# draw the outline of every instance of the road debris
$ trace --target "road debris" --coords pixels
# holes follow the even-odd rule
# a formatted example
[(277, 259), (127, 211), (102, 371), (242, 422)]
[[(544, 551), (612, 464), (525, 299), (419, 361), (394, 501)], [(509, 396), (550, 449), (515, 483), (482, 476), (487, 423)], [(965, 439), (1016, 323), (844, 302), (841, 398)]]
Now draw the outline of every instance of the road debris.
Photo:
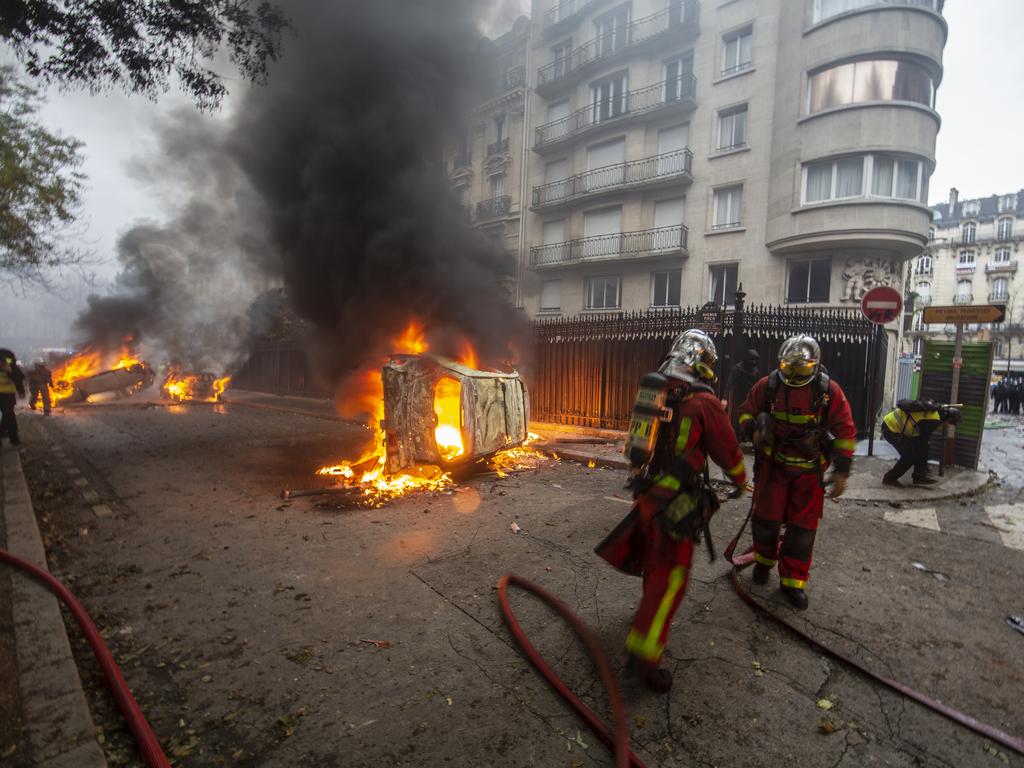
[(829, 735), (833, 734), (837, 730), (835, 725), (828, 717), (823, 717), (821, 720), (821, 729), (824, 734)]
[(510, 528), (514, 534), (520, 533), (522, 529), (515, 521), (511, 521)]
[(941, 572), (930, 569), (922, 563), (914, 561), (911, 564), (914, 568), (924, 573), (931, 575), (939, 581), (942, 582), (949, 581), (949, 576)]
[(826, 698), (820, 698), (816, 703), (817, 708), (823, 711), (829, 711), (834, 707), (834, 703), (830, 700)]
[(391, 642), (387, 640), (360, 639), (359, 642), (370, 644), (375, 646), (379, 649), (389, 649), (391, 646)]
[(1024, 615), (1011, 615), (1007, 616), (1006, 620), (1010, 627), (1023, 634), (1024, 634)]

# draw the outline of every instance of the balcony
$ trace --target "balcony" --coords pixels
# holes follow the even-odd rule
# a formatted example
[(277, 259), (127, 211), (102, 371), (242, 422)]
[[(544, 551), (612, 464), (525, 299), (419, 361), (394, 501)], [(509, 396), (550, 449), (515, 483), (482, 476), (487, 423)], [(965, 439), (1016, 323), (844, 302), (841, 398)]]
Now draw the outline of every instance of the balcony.
[(626, 92), (612, 101), (607, 100), (592, 104), (576, 111), (561, 119), (535, 127), (534, 151), (544, 152), (606, 124), (619, 123), (633, 116), (645, 115), (658, 111), (675, 109), (686, 110), (695, 108), (696, 77), (689, 73), (672, 80), (660, 82), (642, 89)]
[(976, 270), (976, 264), (972, 263), (966, 264), (958, 263), (956, 266), (956, 274), (961, 275), (974, 274)]
[(637, 160), (601, 167), (557, 181), (533, 188), (533, 210), (547, 210), (584, 198), (590, 198), (626, 189), (655, 186), (662, 183), (685, 180), (692, 181), (692, 153), (688, 148)]
[(661, 37), (672, 33), (674, 43), (678, 43), (699, 32), (698, 23), (699, 4), (694, 0), (688, 0), (680, 5), (673, 4), (665, 10), (629, 23), (624, 30), (616, 35), (603, 35), (590, 40), (574, 49), (568, 54), (538, 69), (536, 90), (541, 96), (548, 95), (564, 85), (570, 84), (590, 71), (657, 41)]
[(580, 238), (563, 242), (531, 247), (530, 256), (530, 266), (538, 268), (564, 266), (595, 261), (611, 260), (621, 258), (635, 258), (686, 253), (688, 236), (688, 229), (684, 224), (636, 231)]
[(956, 305), (969, 305), (973, 303), (973, 294), (968, 294), (964, 295), (958, 294), (953, 297), (953, 303)]
[(1017, 271), (1018, 263), (1015, 259), (1008, 261), (990, 262), (986, 265), (985, 270), (986, 274), (999, 273), (1014, 273)]
[(476, 216), (478, 221), (500, 218), (509, 215), (511, 208), (511, 197), (507, 195), (503, 195), (478, 202), (476, 208)]
[(516, 67), (505, 70), (502, 75), (501, 82), (502, 89), (507, 91), (526, 85), (526, 67), (521, 65)]
[(930, 278), (933, 274), (933, 267), (931, 266), (923, 267), (925, 266), (919, 266), (915, 268), (913, 274), (916, 279)]
[(577, 18), (586, 11), (606, 4), (611, 0), (563, 0), (543, 14), (543, 34), (547, 37), (568, 26), (570, 21)]
[(453, 156), (453, 169), (466, 168), (472, 166), (472, 157), (471, 152), (467, 151), (458, 153)]
[(509, 152), (509, 138), (506, 137), (495, 142), (490, 143), (487, 148), (487, 156), (489, 157)]
[(988, 303), (1004, 303), (1008, 301), (1009, 295), (1007, 291), (998, 291), (989, 294), (988, 299)]

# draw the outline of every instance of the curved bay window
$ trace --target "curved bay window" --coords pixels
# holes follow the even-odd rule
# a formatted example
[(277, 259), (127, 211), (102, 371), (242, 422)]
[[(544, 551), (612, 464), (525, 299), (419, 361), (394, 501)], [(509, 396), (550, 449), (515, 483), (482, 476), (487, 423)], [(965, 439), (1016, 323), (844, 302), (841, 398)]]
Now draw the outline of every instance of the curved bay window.
[(926, 164), (920, 160), (896, 156), (882, 155), (855, 155), (805, 164), (803, 168), (803, 185), (802, 204), (807, 205), (832, 201), (862, 198), (880, 198), (925, 203), (927, 199), (927, 181), (929, 173)]
[(892, 101), (913, 102), (932, 108), (934, 101), (934, 83), (929, 69), (920, 63), (904, 60), (871, 60), (842, 64), (808, 75), (807, 113), (811, 114), (838, 107), (862, 103)]

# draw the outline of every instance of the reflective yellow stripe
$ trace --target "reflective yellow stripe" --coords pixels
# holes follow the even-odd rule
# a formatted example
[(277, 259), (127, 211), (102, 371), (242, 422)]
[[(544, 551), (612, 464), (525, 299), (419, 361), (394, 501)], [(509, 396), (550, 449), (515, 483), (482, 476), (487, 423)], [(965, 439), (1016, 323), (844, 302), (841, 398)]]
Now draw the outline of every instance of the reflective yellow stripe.
[(813, 414), (792, 414), (781, 411), (776, 411), (773, 415), (776, 420), (793, 424), (805, 424), (816, 420), (816, 416)]
[(674, 491), (679, 491), (681, 488), (681, 483), (679, 479), (672, 475), (664, 475), (657, 480), (655, 484), (659, 487)]
[(744, 460), (743, 462), (742, 458), (739, 463), (735, 466), (727, 470), (727, 474), (733, 477), (737, 476), (744, 472), (745, 468)]
[(742, 413), (739, 417), (738, 422), (742, 424), (743, 423), (753, 420), (755, 418), (751, 414), (747, 413)]
[(840, 450), (853, 451), (856, 447), (856, 441), (849, 439), (836, 439), (833, 444), (836, 449)]
[(681, 454), (685, 452), (686, 446), (689, 440), (692, 422), (692, 417), (682, 417), (680, 421), (679, 434), (676, 447), (676, 453)]
[[(771, 447), (766, 447), (764, 451), (765, 456), (773, 459), (778, 462), (790, 467), (809, 468), (814, 468), (818, 465), (815, 460), (803, 457), (793, 456), (785, 454), (773, 454)], [(821, 459), (822, 464), (825, 459)]]
[(786, 578), (781, 578), (780, 581), (781, 586), (798, 589), (804, 589), (807, 581), (788, 577)]
[(765, 557), (758, 553), (755, 553), (755, 561), (760, 564), (768, 567), (772, 567), (776, 565), (777, 560)]
[(684, 583), (684, 579), (686, 570), (684, 566), (674, 566), (669, 575), (667, 588), (646, 636), (632, 629), (626, 638), (626, 648), (628, 652), (651, 662), (656, 662), (660, 660), (663, 650), (661, 639), (662, 632), (673, 604)]

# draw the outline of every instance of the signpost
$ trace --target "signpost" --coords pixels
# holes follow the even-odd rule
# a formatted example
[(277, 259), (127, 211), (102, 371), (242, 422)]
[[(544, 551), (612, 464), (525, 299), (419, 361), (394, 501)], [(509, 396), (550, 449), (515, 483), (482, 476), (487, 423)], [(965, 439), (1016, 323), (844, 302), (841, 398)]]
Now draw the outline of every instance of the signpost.
[(699, 328), (710, 335), (714, 335), (722, 332), (723, 321), (722, 308), (713, 302), (708, 302), (701, 307), (699, 314)]
[[(963, 364), (963, 325), (970, 323), (998, 323), (1005, 319), (1005, 304), (988, 304), (986, 305), (961, 305), (926, 307), (923, 314), (923, 322), (927, 324), (938, 323), (955, 325), (956, 329), (952, 366), (953, 370), (949, 403), (958, 403), (960, 375)], [(954, 444), (955, 426), (947, 424), (944, 429), (944, 438), (940, 466), (940, 475), (946, 465), (954, 462)]]
[(875, 429), (875, 397), (879, 363), (878, 358), (884, 331), (884, 325), (897, 319), (901, 314), (903, 307), (902, 295), (895, 289), (885, 286), (878, 286), (868, 291), (862, 296), (861, 311), (868, 320), (876, 325), (876, 333), (869, 362), (870, 369), (868, 379), (869, 384), (868, 401), (868, 456), (873, 456), (873, 449)]

